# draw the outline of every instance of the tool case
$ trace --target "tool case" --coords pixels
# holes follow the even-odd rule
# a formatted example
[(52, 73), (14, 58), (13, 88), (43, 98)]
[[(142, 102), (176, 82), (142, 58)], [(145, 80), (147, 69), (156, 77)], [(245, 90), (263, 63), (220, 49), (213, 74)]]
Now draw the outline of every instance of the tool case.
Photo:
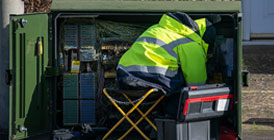
[(180, 121), (186, 121), (203, 120), (220, 117), (226, 115), (230, 109), (232, 109), (233, 98), (233, 94), (231, 92), (230, 94), (230, 89), (223, 84), (211, 84), (209, 85), (188, 87), (183, 89), (182, 90), (180, 97), (178, 110), (177, 115), (177, 120)]
[(171, 119), (155, 119), (158, 130), (157, 133), (157, 140), (210, 140), (210, 120), (197, 121), (193, 122), (181, 122)]

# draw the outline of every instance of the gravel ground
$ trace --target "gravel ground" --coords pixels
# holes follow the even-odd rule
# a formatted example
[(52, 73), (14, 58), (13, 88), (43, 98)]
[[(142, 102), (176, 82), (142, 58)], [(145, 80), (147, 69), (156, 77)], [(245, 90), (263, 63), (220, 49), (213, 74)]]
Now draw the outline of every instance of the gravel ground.
[(274, 140), (274, 46), (245, 46), (243, 50), (244, 64), (244, 68), (250, 72), (249, 87), (243, 88), (242, 100), (242, 104), (243, 140)]

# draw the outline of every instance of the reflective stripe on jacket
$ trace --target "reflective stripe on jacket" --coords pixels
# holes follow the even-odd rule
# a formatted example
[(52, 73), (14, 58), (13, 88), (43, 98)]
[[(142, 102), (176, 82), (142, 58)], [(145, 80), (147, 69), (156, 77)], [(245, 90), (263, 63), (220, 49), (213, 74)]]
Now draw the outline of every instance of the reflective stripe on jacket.
[[(182, 87), (175, 87), (182, 85), (184, 80), (190, 85), (204, 84), (207, 78), (206, 71), (206, 57), (208, 46), (203, 40), (202, 37), (206, 30), (206, 19), (204, 18), (193, 21), (185, 13), (184, 15), (188, 21), (193, 23), (198, 29), (192, 28), (178, 21), (172, 17), (164, 13), (159, 23), (150, 27), (138, 38), (132, 46), (121, 58), (117, 70), (117, 75), (118, 83), (121, 78), (125, 78), (124, 75), (119, 74), (119, 70), (121, 71), (130, 73), (131, 77), (137, 77), (147, 82), (159, 85), (169, 92)], [(180, 75), (182, 69), (183, 77)]]

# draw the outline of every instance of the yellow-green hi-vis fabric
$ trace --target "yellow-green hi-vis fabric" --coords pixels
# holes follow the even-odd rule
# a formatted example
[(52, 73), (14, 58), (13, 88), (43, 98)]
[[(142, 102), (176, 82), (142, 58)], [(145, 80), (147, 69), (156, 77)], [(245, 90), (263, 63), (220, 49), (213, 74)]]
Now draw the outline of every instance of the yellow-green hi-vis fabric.
[(188, 86), (204, 84), (207, 78), (206, 69), (206, 59), (208, 44), (203, 41), (202, 37), (206, 30), (206, 19), (204, 18), (193, 21), (189, 16), (183, 13), (183, 18), (184, 22), (191, 23), (193, 27), (188, 26), (181, 22), (177, 19), (167, 14), (163, 15), (158, 24), (152, 26), (145, 31), (135, 42), (132, 46), (121, 58), (117, 70), (117, 79), (119, 83), (119, 86), (123, 88), (128, 86), (131, 87), (139, 86), (160, 88), (166, 91), (166, 93), (173, 92), (180, 89), (184, 82), (185, 81)]

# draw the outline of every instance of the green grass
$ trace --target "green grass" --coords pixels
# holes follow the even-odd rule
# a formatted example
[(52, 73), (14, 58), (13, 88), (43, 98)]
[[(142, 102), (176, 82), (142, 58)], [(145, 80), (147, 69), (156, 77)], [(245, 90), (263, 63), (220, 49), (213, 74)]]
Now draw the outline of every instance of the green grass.
[(256, 124), (254, 120), (253, 125), (253, 129), (254, 131), (258, 131), (261, 130), (261, 127), (257, 125)]

